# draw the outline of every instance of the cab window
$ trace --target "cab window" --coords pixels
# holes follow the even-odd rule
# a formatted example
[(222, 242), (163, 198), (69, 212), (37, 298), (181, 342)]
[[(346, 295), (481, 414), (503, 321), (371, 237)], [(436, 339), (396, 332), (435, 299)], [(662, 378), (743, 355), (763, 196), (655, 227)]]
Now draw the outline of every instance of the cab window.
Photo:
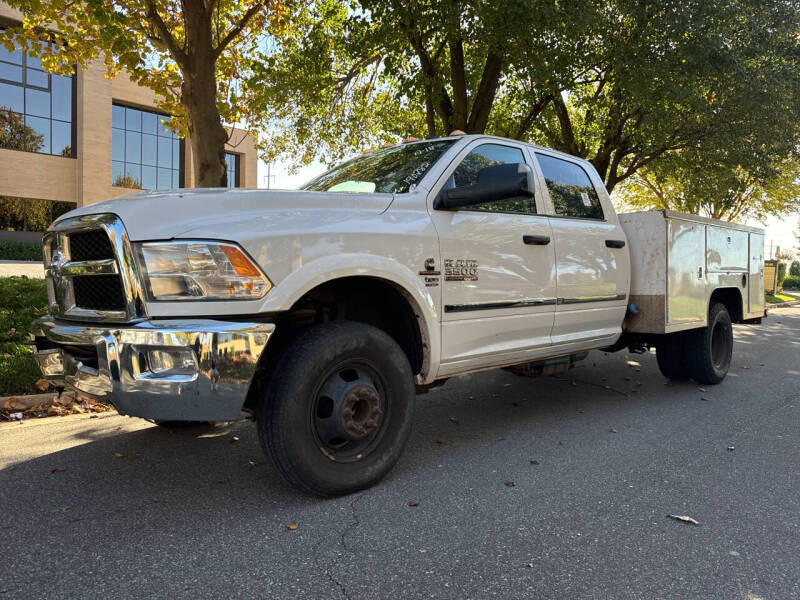
[(568, 161), (537, 153), (536, 156), (543, 173), (553, 205), (555, 215), (569, 217), (595, 219), (603, 220), (604, 216), (598, 195), (586, 171), (578, 165)]
[[(498, 165), (507, 164), (525, 163), (524, 155), (519, 148), (497, 144), (482, 144), (471, 151), (462, 161), (453, 173), (444, 188), (470, 186), (478, 184), (478, 173), (484, 168)], [(470, 207), (469, 210), (534, 214), (536, 213), (535, 203), (533, 198), (529, 196), (520, 196), (494, 202), (489, 202)]]

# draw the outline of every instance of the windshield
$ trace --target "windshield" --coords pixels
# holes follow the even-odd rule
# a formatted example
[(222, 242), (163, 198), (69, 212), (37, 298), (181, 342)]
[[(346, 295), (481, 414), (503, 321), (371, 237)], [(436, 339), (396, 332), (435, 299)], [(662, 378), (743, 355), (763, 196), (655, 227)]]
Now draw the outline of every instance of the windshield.
[(342, 164), (319, 176), (302, 187), (303, 190), (337, 192), (362, 192), (403, 193), (408, 191), (411, 185), (417, 183), (446, 150), (456, 141), (449, 139), (405, 144), (370, 152)]

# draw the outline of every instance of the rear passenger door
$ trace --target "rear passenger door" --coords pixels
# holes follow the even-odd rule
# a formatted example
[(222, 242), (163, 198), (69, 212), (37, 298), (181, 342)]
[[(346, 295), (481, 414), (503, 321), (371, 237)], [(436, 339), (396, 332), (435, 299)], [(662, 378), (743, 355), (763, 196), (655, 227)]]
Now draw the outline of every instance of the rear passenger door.
[(552, 338), (554, 344), (585, 343), (616, 337), (621, 331), (621, 326), (626, 310), (629, 285), (629, 250), (626, 246), (626, 238), (603, 184), (596, 172), (581, 161), (537, 151), (535, 155), (547, 188), (549, 199), (547, 211), (555, 243), (556, 283), (557, 303)]

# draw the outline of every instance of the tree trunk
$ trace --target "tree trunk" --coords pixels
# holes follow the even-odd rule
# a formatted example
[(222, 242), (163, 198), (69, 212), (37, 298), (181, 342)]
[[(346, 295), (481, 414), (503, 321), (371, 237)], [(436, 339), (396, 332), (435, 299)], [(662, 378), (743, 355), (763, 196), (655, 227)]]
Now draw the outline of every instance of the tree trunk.
[(186, 76), (182, 86), (182, 102), (186, 109), (189, 134), (192, 151), (192, 161), (195, 178), (195, 187), (224, 187), (228, 184), (225, 157), (225, 145), (228, 135), (221, 123), (221, 118), (216, 104), (217, 90), (212, 65), (210, 74), (203, 74), (197, 71), (194, 77)]
[(227, 173), (225, 161), (225, 145), (228, 135), (221, 123), (221, 118), (217, 105), (217, 88), (215, 68), (216, 56), (213, 45), (211, 19), (202, 0), (184, 1), (187, 49), (187, 64), (181, 89), (181, 101), (185, 108), (192, 152), (192, 160), (196, 187), (225, 187), (227, 183)]

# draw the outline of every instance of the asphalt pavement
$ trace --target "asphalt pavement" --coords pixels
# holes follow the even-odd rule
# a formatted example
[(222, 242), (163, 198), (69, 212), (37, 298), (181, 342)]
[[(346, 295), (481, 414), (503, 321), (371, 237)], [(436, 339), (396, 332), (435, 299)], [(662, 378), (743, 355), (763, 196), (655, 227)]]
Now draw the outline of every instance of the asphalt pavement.
[[(0, 425), (0, 598), (246, 597), (251, 598), (453, 598), (654, 599), (658, 598), (793, 599), (800, 594), (800, 308), (776, 310), (761, 326), (737, 326), (732, 372), (719, 387), (667, 382), (658, 372), (654, 355), (592, 353), (587, 361), (564, 376), (527, 379), (499, 370), (460, 378), (417, 398), (413, 437), (397, 468), (375, 488), (347, 497), (326, 501), (301, 494), (286, 485), (261, 452), (253, 423), (243, 422), (170, 431), (130, 417), (81, 415)], [(667, 515), (690, 515), (699, 525), (671, 519)]]

